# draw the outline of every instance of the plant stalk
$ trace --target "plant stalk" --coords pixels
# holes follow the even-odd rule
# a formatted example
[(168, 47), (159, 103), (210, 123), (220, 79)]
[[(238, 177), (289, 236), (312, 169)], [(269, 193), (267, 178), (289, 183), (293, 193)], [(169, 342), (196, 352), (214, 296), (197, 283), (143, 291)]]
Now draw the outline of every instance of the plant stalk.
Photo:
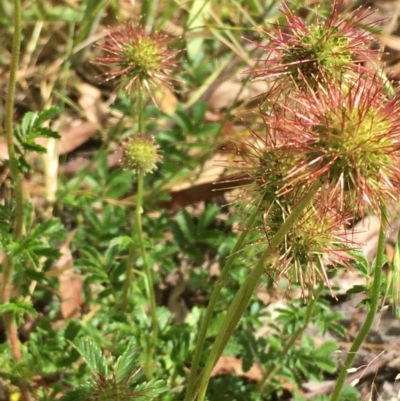
[(136, 245), (134, 240), (135, 236), (135, 225), (136, 224), (132, 223), (131, 243), (130, 243), (128, 256), (124, 282), (123, 286), (123, 290), (121, 304), (122, 311), (126, 312), (128, 303), (129, 291), (131, 287), (132, 281), (134, 264), (136, 256)]
[(311, 201), (313, 197), (320, 187), (320, 183), (316, 183), (296, 206), (282, 225), (253, 269), (234, 297), (220, 328), (203, 371), (197, 382), (200, 385), (195, 385), (193, 400), (198, 392), (198, 401), (204, 401), (211, 373), (214, 366), (221, 355), (248, 305), (253, 294), (264, 271), (265, 260), (269, 258), (274, 250), (284, 238), (287, 233), (299, 217), (301, 213)]
[[(132, 241), (129, 250), (126, 272), (122, 298), (122, 307), (124, 311), (127, 308), (129, 291), (131, 285), (135, 258), (138, 252), (142, 259), (144, 271), (146, 292), (150, 303), (150, 311), (152, 322), (152, 332), (148, 347), (146, 354), (145, 367), (145, 371), (147, 380), (152, 380), (153, 362), (153, 353), (158, 335), (158, 326), (156, 300), (155, 295), (152, 276), (152, 272), (148, 264), (143, 235), (142, 226), (144, 174), (143, 170), (139, 168), (136, 170), (137, 176), (137, 191), (134, 224), (132, 226)], [(137, 129), (139, 134), (144, 134), (144, 95), (143, 91), (139, 89), (136, 94), (136, 102), (135, 116), (137, 119)]]
[[(16, 211), (16, 215), (14, 223), (14, 241), (18, 241), (21, 237), (23, 233), (24, 211), (24, 206), (23, 191), (21, 174), (20, 174), (14, 146), (13, 119), (13, 114), (16, 86), (16, 77), (19, 61), (21, 38), (21, 4), (20, 0), (14, 0), (14, 28), (11, 63), (5, 111), (5, 136), (9, 158), (9, 165), (14, 187), (14, 192)], [(21, 362), (21, 356), (20, 343), (18, 337), (18, 333), (14, 318), (11, 313), (7, 312), (3, 314), (4, 323), (7, 336), (14, 360), (17, 362)], [(1, 293), (1, 304), (4, 305), (10, 302), (12, 286), (12, 281), (14, 261), (11, 255), (7, 254), (3, 266), (2, 284)], [(19, 384), (23, 401), (30, 401), (31, 397), (27, 385), (23, 379)]]
[(385, 225), (387, 218), (386, 208), (382, 205), (381, 210), (381, 227), (378, 241), (377, 254), (375, 262), (375, 268), (373, 276), (373, 282), (371, 290), (370, 304), (370, 308), (364, 323), (353, 343), (348, 353), (341, 369), (333, 392), (331, 397), (331, 401), (339, 401), (341, 392), (348, 374), (348, 369), (350, 369), (357, 353), (368, 333), (373, 323), (378, 307), (381, 291), (381, 280), (384, 262), (385, 248)]
[(158, 333), (158, 325), (157, 316), (156, 301), (151, 270), (147, 260), (147, 256), (144, 243), (142, 228), (142, 222), (141, 218), (142, 212), (143, 190), (144, 174), (142, 171), (138, 171), (138, 184), (135, 223), (136, 240), (139, 246), (140, 254), (142, 258), (145, 276), (146, 288), (150, 303), (150, 310), (152, 321), (152, 337), (146, 357), (145, 369), (147, 379), (151, 381), (152, 375), (152, 369), (153, 359), (152, 357), (154, 348), (157, 341)]
[(137, 121), (138, 129), (138, 133), (140, 134), (144, 134), (144, 94), (142, 90), (140, 89), (137, 94), (137, 113), (138, 123)]
[(209, 327), (217, 300), (224, 283), (227, 278), (237, 254), (241, 249), (249, 231), (253, 226), (256, 219), (259, 214), (259, 206), (258, 204), (246, 223), (246, 228), (241, 233), (235, 245), (222, 270), (211, 295), (209, 303), (201, 323), (196, 343), (196, 347), (194, 352), (184, 401), (190, 401), (191, 399), (196, 379), (199, 363), (203, 349), (208, 327)]

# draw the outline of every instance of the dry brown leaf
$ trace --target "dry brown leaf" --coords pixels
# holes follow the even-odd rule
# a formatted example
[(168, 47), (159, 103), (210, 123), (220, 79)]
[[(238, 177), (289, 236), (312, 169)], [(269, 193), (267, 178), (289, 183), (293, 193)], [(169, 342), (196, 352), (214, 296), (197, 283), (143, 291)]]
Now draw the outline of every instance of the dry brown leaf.
[(105, 116), (107, 112), (107, 107), (102, 100), (102, 94), (100, 90), (94, 86), (86, 83), (80, 82), (77, 88), (80, 94), (78, 102), (82, 109), (88, 121), (96, 125), (100, 125)]
[(227, 356), (220, 357), (213, 370), (210, 377), (220, 376), (221, 375), (236, 374), (237, 376), (244, 377), (250, 380), (258, 382), (262, 377), (263, 372), (260, 366), (254, 363), (248, 372), (243, 372), (242, 365), (242, 360), (234, 357)]
[(265, 82), (256, 81), (244, 84), (245, 83), (235, 80), (231, 80), (222, 82), (213, 92), (210, 97), (208, 101), (209, 107), (212, 111), (217, 111), (228, 108), (236, 101), (244, 101), (249, 100), (255, 96), (256, 96), (267, 91), (267, 86)]
[(70, 243), (76, 231), (72, 231), (69, 235), (67, 239), (60, 249), (61, 255), (60, 259), (55, 263), (53, 264), (52, 269), (61, 270), (61, 274), (59, 276), (59, 291), (61, 298), (61, 314), (64, 319), (78, 317), (80, 314), (81, 307), (83, 303), (82, 295), (82, 279), (73, 274), (73, 257), (69, 248)]
[(400, 38), (396, 36), (390, 35), (384, 35), (376, 34), (375, 37), (383, 44), (391, 49), (398, 51), (400, 51)]
[(175, 95), (168, 86), (164, 86), (158, 89), (154, 94), (157, 105), (165, 114), (170, 116), (173, 115), (176, 109), (178, 104), (178, 100)]
[(63, 130), (61, 134), (61, 138), (59, 144), (59, 154), (61, 155), (66, 154), (72, 151), (84, 143), (90, 138), (97, 132), (97, 127), (93, 124), (89, 122), (81, 122), (76, 125)]
[(0, 137), (0, 163), (2, 159), (3, 160), (7, 160), (8, 158), (8, 150), (6, 142), (4, 137)]

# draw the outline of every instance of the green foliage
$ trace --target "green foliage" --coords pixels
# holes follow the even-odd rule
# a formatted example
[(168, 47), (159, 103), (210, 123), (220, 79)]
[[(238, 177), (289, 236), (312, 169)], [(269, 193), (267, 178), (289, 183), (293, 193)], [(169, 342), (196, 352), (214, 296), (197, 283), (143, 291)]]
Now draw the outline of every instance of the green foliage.
[(140, 367), (138, 368), (139, 353), (132, 340), (128, 343), (123, 353), (115, 362), (110, 364), (106, 357), (103, 355), (101, 350), (92, 340), (79, 340), (74, 343), (75, 347), (84, 359), (91, 372), (92, 380), (88, 383), (69, 392), (60, 399), (63, 401), (86, 401), (90, 400), (103, 401), (110, 400), (110, 398), (117, 400), (138, 400), (153, 399), (168, 391), (163, 381), (159, 380), (155, 380), (147, 382), (135, 383)]
[[(110, 161), (123, 142), (137, 133), (140, 102), (120, 90), (114, 100), (108, 81), (98, 85), (111, 113), (99, 125), (99, 133), (80, 149), (58, 159), (62, 167), (88, 149), (91, 158), (87, 166), (79, 170), (71, 177), (60, 170), (56, 203), (49, 205), (41, 199), (47, 183), (43, 177), (41, 156), (47, 152), (39, 138), (59, 140), (60, 134), (51, 128), (53, 120), (58, 119), (57, 126), (86, 113), (76, 100), (77, 86), (84, 75), (93, 84), (86, 59), (93, 50), (87, 46), (106, 13), (109, 21), (121, 21), (119, 1), (83, 0), (77, 4), (53, 5), (45, 1), (25, 3), (23, 8), (24, 62), (39, 63), (42, 57), (62, 66), (50, 99), (61, 104), (41, 111), (37, 102), (30, 112), (15, 101), (14, 143), (24, 197), (23, 211), (17, 210), (14, 196), (18, 179), (1, 174), (0, 234), (1, 274), (11, 265), (10, 298), (0, 305), (0, 314), (16, 323), (21, 359), (15, 358), (8, 341), (0, 344), (0, 376), (18, 398), (25, 383), (35, 400), (90, 401), (148, 400), (183, 401), (201, 324), (214, 287), (222, 288), (209, 326), (199, 364), (203, 368), (230, 304), (268, 245), (265, 209), (260, 214), (257, 228), (246, 229), (248, 193), (244, 193), (245, 206), (234, 208), (221, 191), (205, 201), (196, 192), (206, 161), (219, 152), (227, 141), (241, 145), (229, 132), (229, 128), (239, 126), (239, 119), (210, 110), (208, 96), (225, 76), (247, 68), (252, 55), (242, 42), (242, 32), (253, 34), (253, 27), (279, 18), (276, 2), (236, 1), (207, 2), (192, 0), (181, 9), (178, 3), (169, 1), (162, 5), (162, 15), (157, 14), (157, 1), (142, 1), (143, 20), (147, 25), (160, 27), (170, 19), (183, 18), (182, 40), (173, 46), (181, 49), (182, 62), (176, 74), (177, 105), (172, 113), (149, 104), (142, 111), (146, 138), (152, 135), (163, 158), (161, 168), (144, 177), (143, 199), (138, 199), (138, 174)], [(332, 312), (329, 293), (317, 296), (310, 315), (304, 301), (289, 299), (286, 305), (269, 313), (255, 293), (225, 351), (225, 355), (240, 357), (243, 371), (248, 372), (254, 364), (270, 374), (262, 392), (252, 380), (230, 374), (212, 378), (207, 394), (209, 401), (236, 400), (272, 401), (284, 395), (283, 381), (291, 383), (295, 389), (308, 380), (320, 381), (335, 373), (338, 365), (332, 357), (339, 345), (333, 340), (316, 340), (333, 333), (343, 336), (342, 313)], [(0, 26), (5, 34), (5, 59), (11, 50), (13, 3), (0, 0)], [(238, 236), (245, 231), (248, 235), (241, 250), (236, 252), (228, 277), (220, 281), (220, 271), (232, 254)], [(354, 252), (354, 268), (369, 281), (375, 269), (361, 253)], [(65, 316), (64, 307), (79, 298), (80, 316)], [(356, 401), (358, 394), (355, 388), (344, 387), (341, 401)], [(157, 293), (156, 320), (151, 312), (150, 286)], [(353, 287), (347, 295), (364, 292), (370, 295), (370, 285)], [(14, 230), (19, 213), (23, 214), (23, 230), (17, 237)], [(324, 33), (316, 30), (315, 38), (307, 39), (314, 46)], [(126, 306), (121, 301), (124, 288), (128, 288)], [(137, 217), (143, 234), (138, 242)], [(37, 82), (33, 79), (33, 98), (37, 96)], [(300, 1), (289, 6), (304, 11)], [(177, 195), (188, 192), (188, 202)], [(240, 152), (228, 161), (237, 163)], [(303, 400), (294, 391), (292, 395), (296, 401)], [(147, 264), (153, 281), (148, 281)], [(139, 214), (134, 213), (140, 200)], [(227, 108), (236, 108), (234, 101)], [(242, 89), (248, 89), (244, 79)], [(190, 200), (191, 191), (197, 194)]]
[(39, 113), (29, 112), (26, 113), (20, 125), (16, 127), (14, 134), (20, 146), (15, 148), (19, 156), (19, 166), (22, 171), (29, 171), (31, 168), (30, 164), (27, 162), (26, 157), (27, 152), (36, 152), (40, 154), (46, 153), (46, 148), (40, 145), (36, 141), (37, 138), (53, 138), (57, 139), (60, 138), (59, 134), (55, 131), (47, 127), (42, 127), (43, 123), (47, 122), (58, 115), (60, 111), (59, 107), (53, 106), (48, 109), (44, 110)]
[[(342, 393), (340, 397), (340, 401), (358, 401), (361, 397), (359, 393), (356, 388), (347, 385), (343, 387)], [(315, 401), (329, 401), (330, 397), (326, 395), (319, 395), (314, 398)], [(293, 401), (304, 401), (307, 400), (303, 397), (299, 395), (295, 395), (293, 399), (295, 400)]]
[[(284, 308), (280, 308), (275, 311), (276, 315), (272, 321), (269, 313), (263, 318), (268, 320), (269, 334), (264, 337), (256, 338), (254, 334), (256, 329), (254, 325), (260, 317), (260, 311), (255, 315), (259, 318), (251, 325), (245, 329), (241, 329), (235, 336), (240, 352), (243, 357), (243, 370), (248, 371), (257, 360), (266, 369), (274, 369), (275, 373), (274, 377), (282, 377), (296, 385), (300, 385), (305, 380), (320, 381), (325, 373), (335, 373), (338, 364), (332, 358), (332, 353), (338, 350), (338, 345), (334, 340), (329, 340), (321, 344), (316, 344), (313, 337), (306, 333), (311, 327), (314, 331), (318, 327), (318, 332), (323, 335), (329, 330), (337, 331), (341, 334), (344, 334), (337, 321), (342, 315), (331, 311), (328, 303), (320, 297), (313, 307), (311, 319), (307, 323), (305, 319), (307, 306), (300, 302), (292, 301)], [(278, 380), (274, 379), (269, 384), (269, 392), (278, 391), (281, 385)], [(299, 339), (287, 349), (287, 345), (294, 334)], [(249, 316), (244, 320), (249, 322)]]

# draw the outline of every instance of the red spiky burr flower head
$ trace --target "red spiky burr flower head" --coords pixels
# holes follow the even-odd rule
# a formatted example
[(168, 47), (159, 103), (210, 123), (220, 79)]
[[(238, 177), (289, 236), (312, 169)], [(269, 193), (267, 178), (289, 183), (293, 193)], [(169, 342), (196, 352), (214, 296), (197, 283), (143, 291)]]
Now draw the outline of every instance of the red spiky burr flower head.
[(173, 71), (177, 65), (176, 56), (178, 51), (170, 50), (171, 40), (166, 34), (159, 32), (147, 33), (144, 28), (127, 24), (119, 28), (106, 30), (107, 36), (105, 42), (99, 46), (107, 54), (103, 57), (95, 59), (95, 63), (109, 67), (114, 67), (114, 70), (106, 73), (107, 79), (119, 79), (121, 87), (125, 89), (127, 93), (131, 94), (138, 91), (144, 91), (149, 93), (155, 103), (154, 97), (151, 92), (158, 86), (163, 85), (170, 85), (171, 80), (174, 80)]
[[(353, 243), (349, 242), (345, 232), (345, 226), (348, 220), (349, 214), (340, 212), (326, 202), (322, 202), (322, 187), (315, 196), (311, 203), (301, 214), (280, 243), (274, 250), (275, 259), (269, 260), (268, 272), (276, 281), (285, 276), (291, 283), (299, 284), (305, 294), (305, 288), (312, 288), (317, 282), (324, 281), (333, 294), (328, 273), (330, 267), (350, 267), (351, 258), (346, 251), (355, 247)], [(246, 173), (252, 182), (245, 187), (249, 198), (260, 199), (260, 195), (263, 202), (255, 201), (264, 212), (262, 222), (257, 228), (257, 232), (266, 234), (256, 243), (265, 242), (270, 243), (299, 201), (304, 195), (309, 187), (307, 180), (298, 181), (288, 190), (289, 185), (286, 178), (290, 173), (296, 160), (291, 147), (277, 138), (276, 131), (267, 127), (264, 137), (251, 131), (251, 138), (244, 150), (239, 151), (238, 167), (242, 173)]]
[[(277, 79), (283, 86), (294, 85), (304, 89), (304, 81), (313, 88), (322, 76), (333, 77), (351, 73), (361, 61), (370, 61), (377, 58), (379, 52), (371, 48), (372, 36), (369, 31), (377, 22), (365, 24), (366, 19), (373, 13), (368, 10), (359, 8), (345, 15), (341, 15), (341, 10), (344, 6), (344, 0), (334, 0), (329, 16), (325, 19), (316, 13), (316, 21), (309, 25), (296, 15), (284, 1), (281, 9), (287, 22), (282, 26), (269, 27), (261, 29), (261, 35), (268, 40), (267, 44), (259, 43), (251, 41), (254, 45), (267, 52), (268, 56), (260, 65), (247, 71), (253, 75), (255, 80), (266, 80)], [(360, 28), (364, 22), (365, 28)]]
[[(271, 272), (275, 271), (274, 278), (278, 280), (283, 277), (287, 278), (291, 283), (300, 284), (304, 295), (306, 288), (312, 289), (317, 284), (322, 281), (329, 287), (334, 297), (328, 273), (329, 269), (343, 267), (350, 268), (352, 258), (347, 251), (354, 248), (354, 244), (349, 242), (344, 229), (347, 219), (344, 214), (339, 213), (322, 202), (318, 193), (310, 205), (305, 209), (286, 235), (284, 239), (276, 250), (276, 257), (271, 267)], [(282, 207), (282, 203), (276, 203), (269, 211), (265, 218), (265, 225), (272, 234), (281, 227), (291, 210), (287, 207)], [(289, 195), (284, 195), (292, 198), (290, 203), (295, 204), (295, 198)]]
[[(292, 153), (293, 166), (286, 175), (286, 191), (299, 184), (310, 183), (318, 179), (324, 188), (330, 203), (334, 202), (343, 210), (350, 207), (363, 215), (368, 207), (378, 214), (382, 205), (392, 199), (398, 199), (400, 192), (400, 93), (396, 93), (391, 99), (386, 98), (384, 85), (377, 79), (364, 79), (360, 77), (352, 83), (325, 80), (326, 84), (319, 85), (317, 91), (299, 92), (291, 94), (290, 106), (281, 103), (282, 114), (266, 116), (266, 123), (278, 131), (287, 153)], [(285, 185), (281, 191), (285, 193)]]

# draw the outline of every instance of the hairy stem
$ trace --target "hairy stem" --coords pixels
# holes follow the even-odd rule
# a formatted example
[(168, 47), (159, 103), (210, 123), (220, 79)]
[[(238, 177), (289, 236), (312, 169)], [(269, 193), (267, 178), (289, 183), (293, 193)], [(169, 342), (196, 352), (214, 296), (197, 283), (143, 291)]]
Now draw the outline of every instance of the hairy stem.
[(253, 226), (256, 219), (259, 214), (259, 208), (258, 204), (246, 223), (246, 228), (241, 233), (235, 245), (220, 274), (218, 281), (215, 286), (211, 295), (209, 303), (204, 316), (202, 320), (196, 343), (196, 347), (194, 352), (184, 401), (191, 401), (196, 378), (200, 359), (206, 337), (207, 332), (218, 297), (235, 259), (238, 253), (242, 247), (249, 231)]
[(384, 224), (387, 218), (386, 210), (383, 206), (381, 209), (381, 217), (382, 225), (380, 231), (378, 243), (377, 254), (375, 262), (375, 268), (373, 276), (373, 282), (371, 290), (370, 304), (370, 308), (365, 321), (353, 343), (348, 353), (341, 369), (333, 392), (331, 397), (331, 401), (337, 401), (340, 399), (340, 395), (348, 373), (348, 369), (350, 369), (357, 353), (368, 333), (371, 327), (378, 308), (381, 291), (381, 279), (384, 262), (385, 242), (385, 228)]
[(144, 131), (144, 96), (143, 92), (140, 90), (138, 91), (137, 102), (137, 113), (138, 123), (137, 121), (138, 127), (138, 133), (143, 135)]
[(131, 287), (132, 281), (133, 271), (136, 255), (137, 254), (136, 249), (136, 245), (134, 240), (135, 234), (135, 225), (136, 224), (132, 223), (132, 234), (131, 243), (130, 243), (128, 256), (125, 274), (125, 278), (123, 286), (121, 305), (122, 311), (126, 311), (128, 303), (129, 291)]
[(142, 213), (143, 187), (144, 175), (142, 171), (138, 171), (138, 187), (136, 209), (135, 224), (136, 238), (139, 248), (140, 254), (142, 258), (145, 276), (146, 278), (146, 288), (150, 303), (150, 310), (152, 321), (152, 336), (147, 354), (146, 355), (146, 362), (145, 364), (146, 376), (149, 381), (152, 377), (153, 352), (158, 336), (158, 325), (157, 316), (156, 301), (151, 270), (147, 260), (147, 255), (145, 249), (142, 228), (142, 222), (141, 217)]
[[(142, 179), (140, 184), (138, 181), (138, 193), (137, 197), (134, 222), (132, 225), (132, 241), (129, 250), (124, 284), (123, 289), (121, 307), (124, 312), (127, 308), (129, 292), (131, 285), (132, 279), (132, 275), (136, 254), (137, 241), (135, 239), (138, 235), (136, 231), (137, 223), (138, 210), (141, 214), (143, 192), (143, 188), (139, 188), (143, 183), (143, 173), (141, 179), (139, 176), (138, 180)], [(135, 116), (138, 120), (138, 131), (141, 135), (143, 133), (144, 125), (144, 102), (143, 95), (142, 91), (138, 91), (136, 100), (137, 104), (136, 110), (137, 114)], [(141, 190), (141, 195), (139, 200), (139, 190)]]
[[(9, 165), (13, 183), (16, 213), (16, 217), (14, 223), (14, 241), (18, 241), (21, 237), (23, 233), (24, 210), (23, 205), (24, 201), (23, 196), (22, 179), (19, 171), (14, 144), (13, 121), (13, 114), (16, 85), (16, 76), (18, 68), (21, 37), (21, 4), (20, 0), (14, 0), (14, 28), (12, 54), (9, 79), (5, 111), (5, 135), (9, 158)], [(5, 328), (13, 357), (17, 363), (21, 361), (21, 356), (20, 343), (18, 337), (18, 333), (14, 318), (11, 313), (7, 312), (3, 314)], [(3, 270), (1, 294), (1, 305), (9, 303), (11, 296), (13, 270), (14, 266), (14, 261), (11, 255), (7, 254), (3, 266)], [(31, 397), (27, 386), (24, 380), (19, 383), (22, 399), (25, 401), (30, 401)]]
[(287, 233), (299, 217), (301, 213), (308, 205), (320, 186), (317, 182), (296, 206), (270, 242), (266, 250), (260, 258), (258, 262), (249, 275), (236, 294), (221, 325), (219, 332), (217, 335), (204, 369), (196, 384), (194, 391), (194, 395), (198, 392), (198, 401), (204, 401), (210, 376), (213, 368), (218, 359), (221, 355), (248, 305), (253, 294), (264, 271), (265, 262), (270, 256), (274, 250), (284, 238)]

